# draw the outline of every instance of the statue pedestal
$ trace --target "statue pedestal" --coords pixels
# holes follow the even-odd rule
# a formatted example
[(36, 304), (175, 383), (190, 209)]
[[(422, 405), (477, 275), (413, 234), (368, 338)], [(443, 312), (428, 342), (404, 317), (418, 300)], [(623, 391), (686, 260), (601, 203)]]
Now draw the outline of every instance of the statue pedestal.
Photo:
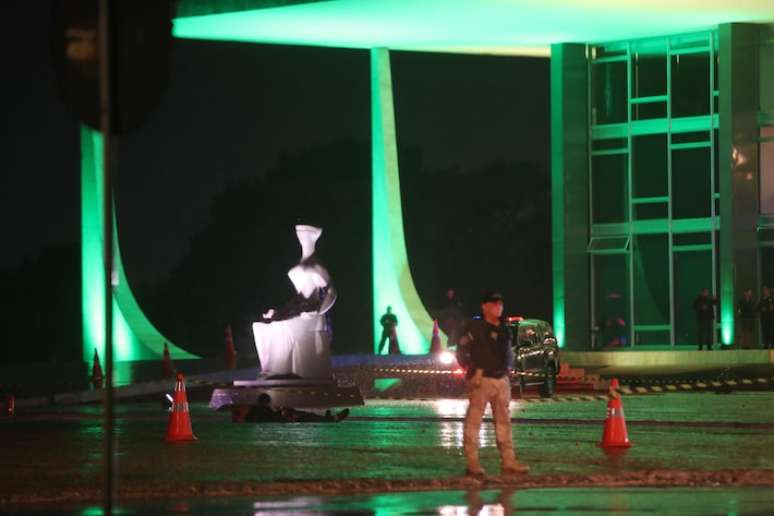
[(252, 381), (235, 381), (231, 387), (217, 388), (213, 391), (209, 406), (216, 410), (237, 410), (257, 406), (259, 396), (264, 393), (269, 394), (273, 406), (300, 409), (327, 409), (337, 407), (348, 407), (365, 405), (358, 386), (340, 386), (333, 380), (314, 380), (299, 378), (278, 377), (277, 375), (263, 375)]

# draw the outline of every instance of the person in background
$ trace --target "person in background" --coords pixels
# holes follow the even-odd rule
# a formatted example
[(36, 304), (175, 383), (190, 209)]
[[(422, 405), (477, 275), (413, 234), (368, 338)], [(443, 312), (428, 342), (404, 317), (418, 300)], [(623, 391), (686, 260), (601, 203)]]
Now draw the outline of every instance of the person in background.
[(757, 317), (758, 308), (753, 296), (753, 292), (751, 288), (744, 291), (742, 298), (738, 301), (737, 308), (737, 315), (740, 321), (740, 347), (746, 349), (754, 347), (755, 326)]
[(447, 336), (447, 348), (455, 345), (459, 342), (460, 333), (464, 325), (465, 321), (464, 313), (462, 304), (454, 289), (448, 288), (446, 293), (442, 308), (440, 312), (440, 328)]
[(763, 286), (761, 296), (758, 305), (758, 310), (761, 324), (763, 347), (767, 349), (774, 349), (774, 297), (771, 290), (768, 286)]
[(709, 296), (709, 289), (703, 288), (700, 292), (699, 296), (694, 300), (693, 307), (697, 314), (698, 334), (698, 349), (701, 351), (706, 344), (707, 350), (713, 350), (713, 343), (715, 320), (715, 305), (717, 305), (717, 296)]
[(387, 306), (386, 313), (382, 315), (380, 322), (382, 329), (382, 333), (378, 348), (378, 354), (382, 354), (385, 342), (389, 341), (389, 354), (400, 354), (400, 350), (397, 335), (397, 331), (398, 319), (392, 312), (391, 306)]

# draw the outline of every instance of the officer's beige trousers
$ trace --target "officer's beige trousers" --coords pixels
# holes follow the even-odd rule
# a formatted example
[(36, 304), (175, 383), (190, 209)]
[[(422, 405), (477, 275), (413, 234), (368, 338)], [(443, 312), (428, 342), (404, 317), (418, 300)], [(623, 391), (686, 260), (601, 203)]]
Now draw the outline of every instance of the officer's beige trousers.
[(501, 458), (501, 467), (506, 467), (516, 464), (512, 441), (510, 414), (511, 389), (509, 380), (507, 376), (500, 379), (482, 377), (480, 387), (472, 388), (468, 379), (469, 403), (465, 419), (463, 443), (468, 469), (475, 472), (481, 470), (479, 459), (479, 435), (483, 417), (487, 403), (490, 403), (495, 425), (496, 442)]

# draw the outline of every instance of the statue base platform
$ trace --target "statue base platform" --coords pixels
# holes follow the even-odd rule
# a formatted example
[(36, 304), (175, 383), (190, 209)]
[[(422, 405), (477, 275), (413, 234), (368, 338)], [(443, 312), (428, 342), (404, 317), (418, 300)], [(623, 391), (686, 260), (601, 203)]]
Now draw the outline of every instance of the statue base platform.
[(331, 379), (310, 379), (302, 378), (292, 375), (266, 375), (250, 381), (234, 381), (231, 387), (214, 388), (209, 405), (213, 410), (231, 410), (247, 408), (258, 405), (258, 399), (261, 394), (266, 393), (270, 396), (272, 406), (299, 409), (326, 409), (340, 407), (363, 406), (364, 402), (361, 392), (357, 386), (341, 386)]

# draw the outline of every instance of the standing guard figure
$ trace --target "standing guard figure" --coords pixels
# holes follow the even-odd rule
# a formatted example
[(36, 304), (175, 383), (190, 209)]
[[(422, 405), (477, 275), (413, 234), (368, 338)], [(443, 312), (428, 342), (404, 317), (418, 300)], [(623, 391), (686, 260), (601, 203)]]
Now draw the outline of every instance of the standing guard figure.
[(382, 315), (380, 322), (382, 329), (382, 333), (378, 348), (378, 354), (382, 354), (385, 342), (389, 341), (388, 354), (399, 354), (401, 353), (398, 341), (397, 330), (398, 321), (396, 316), (392, 312), (392, 307), (387, 305), (386, 313)]

